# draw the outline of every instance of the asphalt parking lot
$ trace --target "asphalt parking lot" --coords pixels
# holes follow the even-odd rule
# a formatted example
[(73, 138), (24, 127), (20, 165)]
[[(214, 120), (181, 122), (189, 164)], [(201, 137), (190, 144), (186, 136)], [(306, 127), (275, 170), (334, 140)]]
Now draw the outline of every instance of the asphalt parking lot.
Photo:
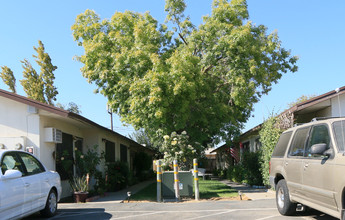
[[(59, 204), (59, 210), (57, 215), (51, 219), (57, 220), (64, 219), (84, 220), (91, 219), (102, 219), (106, 220), (111, 219), (148, 219), (152, 220), (173, 219), (184, 219), (188, 220), (201, 219), (207, 219), (211, 218), (215, 219), (254, 220), (272, 220), (276, 219), (309, 220), (315, 219), (320, 220), (336, 220), (334, 218), (319, 212), (312, 210), (306, 213), (305, 212), (301, 213), (297, 216), (291, 217), (285, 217), (280, 215), (276, 208), (274, 199), (262, 199), (264, 200), (240, 201), (211, 201), (193, 202), (171, 203), (157, 203), (153, 202), (149, 203), (125, 203), (103, 202), (92, 202), (83, 204), (65, 203)], [(36, 214), (25, 219), (40, 219), (40, 215)]]

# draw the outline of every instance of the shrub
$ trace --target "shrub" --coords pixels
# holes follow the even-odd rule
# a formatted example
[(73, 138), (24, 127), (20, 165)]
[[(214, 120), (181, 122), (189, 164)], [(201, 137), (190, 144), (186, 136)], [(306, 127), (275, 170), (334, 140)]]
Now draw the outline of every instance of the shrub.
[(283, 131), (278, 127), (279, 122), (277, 118), (273, 116), (272, 116), (267, 120), (265, 121), (262, 128), (259, 133), (260, 137), (260, 142), (262, 143), (262, 147), (260, 149), (260, 169), (262, 176), (263, 182), (265, 185), (269, 185), (269, 161), (270, 161), (273, 150), (279, 139), (280, 135)]
[(128, 185), (129, 176), (130, 172), (128, 166), (129, 165), (125, 162), (118, 161), (116, 162), (107, 164), (107, 176), (108, 174), (106, 186), (108, 191), (117, 191), (124, 188)]
[(243, 156), (244, 157), (243, 164), (243, 177), (244, 181), (250, 185), (261, 185), (263, 184), (262, 177), (260, 170), (260, 166), (259, 159), (260, 154), (257, 152), (245, 152)]

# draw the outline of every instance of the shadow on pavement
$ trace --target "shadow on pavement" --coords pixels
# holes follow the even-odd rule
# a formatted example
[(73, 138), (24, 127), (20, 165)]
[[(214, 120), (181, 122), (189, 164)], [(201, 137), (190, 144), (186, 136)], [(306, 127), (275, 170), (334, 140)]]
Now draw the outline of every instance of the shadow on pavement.
[(300, 217), (307, 216), (311, 219), (320, 220), (338, 220), (338, 219), (323, 213), (313, 209), (309, 208), (307, 211), (297, 212), (297, 214), (296, 216)]
[[(71, 219), (76, 220), (81, 219), (79, 220), (98, 219), (102, 219), (107, 220), (105, 219), (110, 219), (114, 216), (106, 212), (104, 208), (80, 208), (78, 209), (58, 209), (58, 213), (53, 217), (48, 219), (52, 220), (67, 219), (65, 220)], [(46, 219), (48, 218), (46, 218), (42, 217), (39, 212), (38, 212), (34, 214), (23, 219), (27, 220)]]

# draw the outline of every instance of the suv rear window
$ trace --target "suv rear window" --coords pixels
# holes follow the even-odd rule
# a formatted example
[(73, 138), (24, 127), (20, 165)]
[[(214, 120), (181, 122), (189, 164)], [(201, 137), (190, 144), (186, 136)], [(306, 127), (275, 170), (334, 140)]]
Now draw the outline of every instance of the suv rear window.
[(283, 157), (287, 148), (287, 146), (291, 137), (292, 132), (286, 132), (281, 135), (275, 148), (274, 149), (272, 156), (273, 157)]
[(344, 120), (342, 121), (337, 121), (333, 123), (333, 129), (335, 133), (335, 137), (339, 151), (344, 151), (345, 137), (345, 122)]

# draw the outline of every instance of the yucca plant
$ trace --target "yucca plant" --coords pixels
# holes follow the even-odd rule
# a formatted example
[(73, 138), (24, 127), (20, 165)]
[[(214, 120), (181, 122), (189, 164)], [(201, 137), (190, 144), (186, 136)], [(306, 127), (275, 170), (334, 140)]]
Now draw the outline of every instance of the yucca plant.
[(86, 175), (84, 175), (80, 177), (78, 176), (74, 176), (72, 180), (70, 180), (70, 184), (72, 188), (74, 191), (75, 192), (88, 192), (88, 183)]

